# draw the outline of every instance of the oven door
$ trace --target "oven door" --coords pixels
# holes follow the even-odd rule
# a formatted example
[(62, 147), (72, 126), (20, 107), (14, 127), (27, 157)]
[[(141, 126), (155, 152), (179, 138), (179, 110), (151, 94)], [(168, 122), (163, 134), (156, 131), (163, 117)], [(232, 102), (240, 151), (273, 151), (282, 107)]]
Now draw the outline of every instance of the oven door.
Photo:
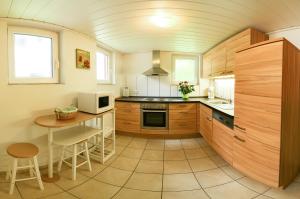
[(148, 129), (168, 129), (168, 111), (166, 110), (157, 110), (141, 109), (141, 128)]

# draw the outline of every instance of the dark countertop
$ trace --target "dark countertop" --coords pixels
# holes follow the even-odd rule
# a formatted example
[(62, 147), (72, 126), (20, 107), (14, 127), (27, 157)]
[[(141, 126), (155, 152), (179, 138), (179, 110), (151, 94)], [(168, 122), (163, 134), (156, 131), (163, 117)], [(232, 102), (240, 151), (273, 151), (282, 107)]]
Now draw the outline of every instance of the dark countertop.
[(210, 103), (214, 100), (209, 99), (206, 97), (190, 97), (189, 99), (185, 100), (179, 97), (119, 97), (121, 98), (116, 98), (115, 101), (130, 102), (150, 103), (192, 103), (199, 102), (224, 113), (231, 116), (234, 116), (234, 109), (224, 109), (219, 106), (216, 104)]

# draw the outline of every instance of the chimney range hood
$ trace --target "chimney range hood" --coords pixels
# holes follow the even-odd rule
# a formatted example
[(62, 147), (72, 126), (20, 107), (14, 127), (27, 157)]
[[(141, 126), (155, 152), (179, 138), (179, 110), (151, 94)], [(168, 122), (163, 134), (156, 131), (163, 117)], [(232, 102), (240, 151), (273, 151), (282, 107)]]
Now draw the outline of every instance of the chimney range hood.
[(168, 72), (164, 70), (160, 67), (160, 51), (158, 50), (153, 50), (152, 53), (152, 68), (149, 69), (143, 73), (144, 75), (149, 76), (167, 76), (168, 74)]

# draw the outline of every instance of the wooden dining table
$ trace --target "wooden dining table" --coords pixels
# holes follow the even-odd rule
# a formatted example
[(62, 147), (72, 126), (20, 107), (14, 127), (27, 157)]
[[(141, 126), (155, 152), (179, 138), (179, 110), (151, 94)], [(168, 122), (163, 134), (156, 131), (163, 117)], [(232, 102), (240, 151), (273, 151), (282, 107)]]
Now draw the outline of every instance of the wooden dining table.
[(100, 114), (93, 114), (81, 112), (78, 112), (75, 118), (66, 120), (60, 120), (56, 119), (56, 115), (55, 114), (42, 116), (36, 118), (34, 122), (36, 124), (39, 126), (44, 127), (48, 129), (48, 175), (42, 175), (42, 180), (45, 182), (50, 182), (48, 183), (54, 182), (59, 180), (59, 175), (54, 173), (53, 170), (53, 134), (54, 130), (61, 128), (67, 127), (71, 127), (75, 125), (79, 125), (81, 124), (85, 125), (86, 121), (102, 117), (104, 114), (109, 112), (114, 111), (113, 109)]

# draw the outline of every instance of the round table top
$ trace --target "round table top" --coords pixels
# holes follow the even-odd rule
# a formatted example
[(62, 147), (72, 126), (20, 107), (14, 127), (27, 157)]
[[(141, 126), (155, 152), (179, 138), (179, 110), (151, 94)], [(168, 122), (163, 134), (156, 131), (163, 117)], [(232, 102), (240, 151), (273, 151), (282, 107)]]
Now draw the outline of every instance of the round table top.
[(17, 158), (31, 158), (37, 155), (39, 151), (38, 147), (33, 144), (29, 143), (17, 143), (10, 145), (7, 149), (7, 153), (11, 156)]

